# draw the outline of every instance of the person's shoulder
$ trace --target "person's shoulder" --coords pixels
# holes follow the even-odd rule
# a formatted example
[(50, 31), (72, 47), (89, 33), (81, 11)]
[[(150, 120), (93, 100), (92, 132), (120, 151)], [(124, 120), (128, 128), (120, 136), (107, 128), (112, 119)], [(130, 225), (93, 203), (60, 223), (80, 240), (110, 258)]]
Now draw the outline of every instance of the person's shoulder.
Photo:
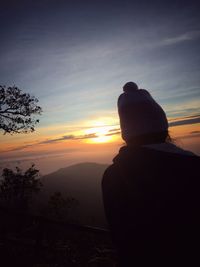
[(186, 150), (180, 147), (173, 143), (171, 143), (165, 142), (167, 143), (162, 143), (146, 145), (145, 144), (144, 148), (150, 150), (151, 152), (158, 153), (164, 153), (162, 154), (168, 156), (168, 157), (173, 155), (180, 158), (185, 158), (195, 160), (199, 160), (200, 158), (200, 157), (191, 151)]
[(108, 166), (104, 172), (102, 180), (102, 184), (103, 186), (104, 182), (111, 179), (111, 176), (112, 178), (115, 172), (116, 172), (114, 164), (110, 164), (112, 165)]
[(112, 187), (117, 184), (118, 184), (121, 179), (121, 174), (120, 167), (118, 163), (114, 163), (110, 165), (104, 172), (101, 183), (102, 188), (108, 188)]
[(126, 93), (123, 93), (119, 95), (118, 99), (117, 103), (118, 101), (118, 105), (120, 101), (124, 98), (125, 94)]
[[(159, 168), (160, 165), (162, 168), (165, 164), (166, 168), (165, 170), (169, 173), (173, 168), (173, 177), (176, 173), (177, 176), (182, 175), (183, 177), (188, 175), (189, 172), (191, 176), (196, 174), (198, 171), (200, 164), (200, 157), (192, 152), (179, 147), (174, 144), (170, 143), (162, 143), (160, 144), (147, 145), (143, 148), (146, 150), (146, 154), (148, 154), (149, 159), (152, 164), (156, 164)], [(170, 165), (170, 168), (166, 167)]]

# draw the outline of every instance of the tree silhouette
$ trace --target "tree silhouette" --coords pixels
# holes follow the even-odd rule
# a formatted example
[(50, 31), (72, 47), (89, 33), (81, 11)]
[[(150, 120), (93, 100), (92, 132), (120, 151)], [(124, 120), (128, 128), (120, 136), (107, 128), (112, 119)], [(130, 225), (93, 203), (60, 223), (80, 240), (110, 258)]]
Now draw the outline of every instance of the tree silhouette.
[(33, 195), (39, 192), (42, 185), (42, 184), (39, 178), (39, 170), (35, 169), (35, 165), (33, 165), (23, 173), (22, 170), (18, 167), (16, 167), (16, 172), (12, 170), (7, 168), (3, 169), (2, 178), (0, 182), (0, 198), (2, 203), (8, 207), (15, 208), (24, 209), (22, 210), (27, 211), (30, 201)]
[(48, 203), (47, 212), (50, 217), (58, 220), (67, 219), (69, 210), (72, 208), (76, 207), (78, 205), (78, 201), (75, 199), (71, 197), (62, 197), (64, 196), (60, 193), (62, 192), (54, 192), (50, 197)]
[(9, 133), (11, 134), (16, 133), (26, 133), (35, 131), (35, 125), (40, 121), (32, 116), (34, 115), (40, 115), (42, 111), (41, 107), (37, 105), (38, 99), (33, 96), (27, 93), (23, 93), (17, 86), (8, 87), (0, 85), (0, 129), (4, 131), (4, 134)]

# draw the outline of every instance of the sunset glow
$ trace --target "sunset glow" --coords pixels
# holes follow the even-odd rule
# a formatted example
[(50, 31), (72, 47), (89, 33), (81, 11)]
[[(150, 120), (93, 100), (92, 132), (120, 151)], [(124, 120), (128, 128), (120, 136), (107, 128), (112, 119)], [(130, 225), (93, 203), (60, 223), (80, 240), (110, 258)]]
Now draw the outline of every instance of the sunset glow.
[(101, 134), (99, 135), (95, 138), (91, 139), (87, 139), (89, 140), (85, 142), (92, 143), (104, 143), (111, 142), (113, 138), (114, 137), (102, 135)]

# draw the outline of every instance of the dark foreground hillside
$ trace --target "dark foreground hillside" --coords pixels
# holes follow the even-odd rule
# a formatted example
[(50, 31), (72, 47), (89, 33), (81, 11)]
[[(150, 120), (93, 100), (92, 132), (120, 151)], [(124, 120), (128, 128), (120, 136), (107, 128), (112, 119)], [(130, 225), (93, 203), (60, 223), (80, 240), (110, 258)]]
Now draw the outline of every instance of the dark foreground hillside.
[(115, 266), (115, 254), (110, 237), (109, 232), (103, 229), (99, 229), (72, 224), (65, 222), (58, 222), (40, 217), (21, 214), (0, 208), (1, 215), (0, 228), (0, 252), (1, 266), (22, 266), (26, 267), (31, 266), (60, 267), (69, 266)]
[[(83, 163), (61, 169), (56, 172), (42, 178), (43, 188), (36, 200), (36, 204), (34, 207), (34, 216), (32, 209), (25, 213), (21, 210), (15, 209), (8, 209), (8, 207), (0, 207), (0, 254), (1, 266), (40, 267), (88, 266), (110, 267), (115, 266), (116, 258), (109, 232), (106, 228), (101, 192), (101, 180), (104, 170), (108, 166), (94, 163)], [(63, 196), (75, 198), (76, 202), (76, 206), (72, 205), (63, 210), (61, 205), (57, 197), (58, 207), (53, 206), (54, 211), (63, 213), (49, 213), (50, 206), (48, 201), (50, 196), (56, 192), (60, 192)]]

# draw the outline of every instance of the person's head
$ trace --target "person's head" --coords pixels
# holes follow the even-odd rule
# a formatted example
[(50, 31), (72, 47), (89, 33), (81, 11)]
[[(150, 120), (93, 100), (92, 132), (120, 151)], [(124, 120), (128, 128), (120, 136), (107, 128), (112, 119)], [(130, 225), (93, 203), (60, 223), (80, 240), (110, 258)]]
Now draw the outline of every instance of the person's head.
[(120, 119), (120, 123), (122, 135), (122, 138), (126, 141), (127, 145), (140, 145), (166, 142), (169, 138), (168, 129), (168, 123), (165, 112), (151, 96), (146, 90), (138, 88), (137, 84), (132, 82), (128, 82), (122, 87), (125, 93), (120, 96), (118, 100), (118, 110)]

